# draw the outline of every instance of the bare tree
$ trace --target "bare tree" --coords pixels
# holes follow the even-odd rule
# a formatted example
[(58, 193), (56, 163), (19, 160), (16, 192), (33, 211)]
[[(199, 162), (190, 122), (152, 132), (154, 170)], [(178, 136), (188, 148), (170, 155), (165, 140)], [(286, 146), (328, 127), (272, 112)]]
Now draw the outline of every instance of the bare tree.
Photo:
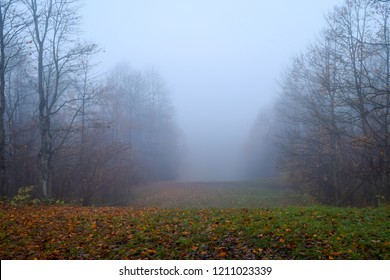
[(4, 196), (7, 192), (6, 187), (7, 183), (6, 174), (6, 141), (5, 122), (6, 98), (5, 94), (6, 86), (6, 78), (7, 72), (11, 70), (20, 60), (23, 48), (22, 37), (21, 35), (25, 27), (22, 21), (22, 15), (23, 13), (18, 5), (20, 1), (14, 0), (6, 0), (0, 2), (0, 181), (1, 191)]
[(142, 72), (132, 69), (127, 64), (122, 64), (115, 68), (108, 78), (107, 85), (107, 94), (111, 96), (110, 106), (106, 106), (106, 109), (112, 108), (108, 114), (112, 121), (113, 125), (112, 129), (116, 139), (128, 145), (132, 152), (132, 158), (133, 164), (139, 167), (143, 172), (144, 178), (153, 179), (163, 179), (174, 178), (177, 172), (180, 146), (180, 137), (175, 123), (172, 104), (169, 98), (169, 92), (164, 80), (158, 72), (154, 69), (148, 69)]
[(71, 106), (74, 100), (69, 100), (69, 95), (67, 95), (72, 85), (72, 81), (69, 75), (79, 69), (78, 58), (85, 53), (94, 52), (95, 46), (79, 44), (74, 37), (77, 31), (79, 25), (78, 8), (78, 0), (47, 0), (43, 1), (31, 0), (23, 0), (33, 21), (32, 25), (29, 29), (31, 37), (35, 47), (37, 68), (37, 75), (36, 90), (39, 96), (39, 118), (40, 138), (41, 146), (39, 154), (40, 178), (40, 184), (43, 196), (47, 199), (51, 194), (51, 172), (53, 155), (64, 142), (79, 111), (76, 110), (62, 137), (59, 141), (59, 145), (55, 147), (55, 135), (53, 135), (52, 118), (66, 106)]
[(295, 178), (299, 178), (308, 185), (313, 194), (327, 203), (346, 203), (375, 204), (378, 197), (389, 197), (390, 192), (389, 179), (390, 168), (389, 163), (390, 61), (390, 46), (388, 24), (390, 5), (387, 1), (383, 3), (367, 0), (346, 0), (344, 4), (335, 8), (328, 16), (328, 24), (324, 34), (294, 62), (283, 83), (283, 94), (279, 105), (284, 116), (284, 121), (293, 125), (285, 128), (285, 132), (280, 139), (282, 145), (284, 169), (295, 172)]
[(388, 15), (390, 6), (388, 2), (380, 3), (378, 1), (361, 0), (357, 1), (346, 1), (344, 5), (333, 13), (330, 18), (331, 32), (340, 43), (340, 47), (345, 55), (342, 85), (342, 97), (346, 105), (350, 107), (349, 115), (350, 123), (354, 125), (355, 129), (351, 129), (349, 135), (351, 140), (350, 144), (357, 167), (353, 173), (355, 178), (362, 181), (352, 190), (351, 194), (360, 190), (367, 200), (375, 200), (374, 196), (382, 195), (384, 188), (390, 190), (389, 179), (383, 180), (383, 175), (388, 179), (389, 166), (386, 162), (388, 157), (388, 133), (389, 129), (388, 116), (388, 90), (390, 78), (389, 49)]
[[(0, 181), (2, 188), (5, 181), (5, 157), (12, 168), (7, 171), (8, 180), (14, 189), (29, 184), (39, 184), (42, 198), (80, 199), (85, 205), (95, 202), (104, 203), (127, 199), (130, 187), (139, 181), (141, 177), (146, 180), (174, 178), (179, 164), (180, 141), (166, 84), (157, 71), (151, 70), (143, 72), (125, 67), (119, 68), (109, 77), (105, 88), (92, 76), (93, 66), (90, 59), (97, 51), (96, 45), (78, 41), (79, 15), (79, 0), (9, 0), (1, 2), (0, 9), (1, 62), (0, 67), (1, 80), (0, 119)], [(5, 142), (9, 145), (5, 153)], [(23, 53), (23, 46), (28, 51)]]

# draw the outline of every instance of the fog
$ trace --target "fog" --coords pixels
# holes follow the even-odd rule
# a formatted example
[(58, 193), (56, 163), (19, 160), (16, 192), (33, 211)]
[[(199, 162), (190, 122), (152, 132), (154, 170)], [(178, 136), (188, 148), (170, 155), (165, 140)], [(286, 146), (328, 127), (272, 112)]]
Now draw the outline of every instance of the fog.
[(140, 0), (136, 1), (120, 0), (107, 1), (101, 0), (86, 0), (82, 15), (83, 19), (83, 37), (98, 44), (105, 51), (98, 55), (99, 67), (102, 71), (108, 71), (117, 63), (125, 61), (140, 69), (152, 66), (158, 69), (166, 81), (175, 107), (177, 121), (186, 143), (186, 159), (179, 179), (185, 181), (241, 180), (243, 176), (241, 159), (243, 146), (260, 109), (271, 105), (278, 92), (278, 79), (293, 56), (303, 50), (323, 27), (325, 23), (324, 15), (335, 5), (341, 2), (336, 0), (320, 1), (303, 0), (291, 1), (257, 1), (253, 0), (235, 1), (218, 0), (214, 1), (197, 0), (177, 1)]

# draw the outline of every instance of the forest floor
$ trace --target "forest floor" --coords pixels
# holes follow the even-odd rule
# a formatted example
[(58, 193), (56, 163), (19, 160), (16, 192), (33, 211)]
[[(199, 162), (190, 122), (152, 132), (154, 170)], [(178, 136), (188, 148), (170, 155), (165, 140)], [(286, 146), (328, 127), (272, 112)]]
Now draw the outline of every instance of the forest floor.
[(65, 205), (37, 206), (30, 205), (20, 206), (12, 206), (8, 204), (0, 204), (0, 259), (199, 259), (390, 259), (390, 208), (339, 208), (307, 205), (300, 196), (280, 186), (266, 187), (258, 182), (245, 183), (243, 189), (238, 190), (239, 183), (206, 183), (176, 184), (162, 183), (146, 186), (142, 189), (134, 189), (131, 207), (85, 207)]

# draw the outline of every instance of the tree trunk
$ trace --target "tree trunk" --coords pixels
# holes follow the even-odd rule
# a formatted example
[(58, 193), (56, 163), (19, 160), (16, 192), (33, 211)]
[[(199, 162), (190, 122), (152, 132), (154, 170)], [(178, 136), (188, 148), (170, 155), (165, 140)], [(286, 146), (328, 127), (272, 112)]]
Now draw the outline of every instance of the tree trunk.
[(5, 136), (6, 138), (5, 131), (4, 121), (5, 105), (5, 54), (4, 31), (4, 25), (2, 9), (0, 6), (0, 49), (1, 53), (0, 60), (0, 191), (1, 191), (0, 195), (3, 196), (8, 194), (6, 178), (6, 173), (5, 175), (6, 170), (5, 145)]
[(51, 150), (50, 123), (50, 116), (48, 115), (45, 94), (43, 75), (43, 53), (44, 47), (41, 41), (39, 45), (38, 66), (38, 83), (39, 105), (39, 119), (40, 129), (41, 143), (41, 147), (39, 155), (40, 173), (40, 183), (42, 191), (42, 194), (45, 199), (49, 199), (51, 190), (50, 181)]

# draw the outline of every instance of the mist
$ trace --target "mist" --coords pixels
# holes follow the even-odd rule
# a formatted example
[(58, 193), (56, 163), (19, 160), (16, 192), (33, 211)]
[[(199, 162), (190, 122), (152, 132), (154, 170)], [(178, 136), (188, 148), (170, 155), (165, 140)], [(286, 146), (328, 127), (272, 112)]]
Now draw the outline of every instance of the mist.
[[(116, 0), (0, 0), (0, 228), (3, 234), (0, 255), (1, 259), (163, 260), (288, 260), (389, 259), (390, 159), (390, 0), (346, 0), (316, 1), (200, 0)], [(233, 265), (179, 271), (179, 266), (174, 268), (175, 275), (221, 276), (270, 275), (274, 267), (246, 267)], [(143, 269), (141, 264), (137, 269), (119, 269), (119, 275), (168, 275), (167, 269)]]
[(83, 10), (84, 31), (87, 39), (97, 43), (105, 51), (99, 55), (100, 67), (105, 70), (113, 67), (118, 62), (125, 61), (138, 68), (153, 66), (157, 68), (167, 82), (175, 109), (178, 123), (186, 143), (186, 157), (179, 179), (185, 181), (234, 180), (241, 179), (244, 175), (242, 168), (242, 154), (243, 146), (260, 108), (272, 104), (278, 90), (278, 78), (293, 56), (307, 45), (324, 25), (326, 12), (340, 1), (251, 1), (131, 1), (119, 0), (109, 2), (105, 1), (87, 0)]

